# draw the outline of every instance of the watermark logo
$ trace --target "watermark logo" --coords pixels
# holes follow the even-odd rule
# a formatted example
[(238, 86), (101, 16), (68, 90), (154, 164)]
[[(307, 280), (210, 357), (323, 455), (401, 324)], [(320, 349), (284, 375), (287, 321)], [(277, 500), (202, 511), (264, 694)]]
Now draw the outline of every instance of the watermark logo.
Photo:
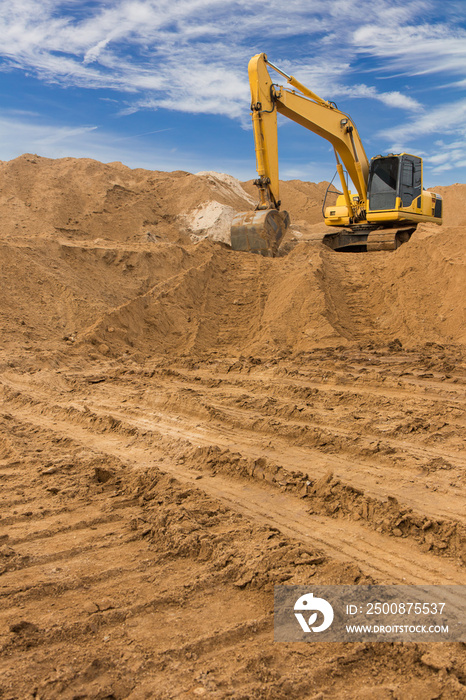
[[(304, 632), (307, 633), (313, 632), (318, 633), (328, 629), (332, 623), (334, 618), (334, 612), (330, 603), (326, 600), (322, 598), (314, 597), (313, 593), (306, 593), (297, 600), (294, 606), (295, 616)], [(317, 621), (319, 611), (323, 616), (323, 621), (319, 626), (314, 626)], [(303, 612), (308, 613), (312, 613), (306, 622)]]
[(466, 642), (466, 585), (429, 586), (389, 585), (345, 585), (325, 586), (309, 584), (305, 586), (274, 586), (274, 639), (278, 642), (379, 642), (448, 642), (453, 641)]

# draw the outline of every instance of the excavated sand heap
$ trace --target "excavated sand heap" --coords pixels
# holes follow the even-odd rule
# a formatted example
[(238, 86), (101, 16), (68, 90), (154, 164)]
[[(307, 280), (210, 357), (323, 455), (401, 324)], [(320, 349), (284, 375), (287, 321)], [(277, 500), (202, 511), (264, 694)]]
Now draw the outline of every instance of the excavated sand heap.
[(392, 253), (353, 255), (335, 253), (314, 240), (316, 231), (326, 232), (320, 221), (322, 201), (327, 183), (283, 182), (283, 207), (289, 210), (295, 227), (287, 237), (295, 239), (290, 254), (272, 260), (231, 251), (227, 245), (229, 223), (234, 212), (252, 209), (254, 186), (217, 173), (156, 172), (130, 169), (117, 162), (105, 165), (88, 159), (49, 159), (26, 155), (0, 165), (2, 269), (1, 304), (4, 329), (8, 331), (8, 344), (41, 343), (51, 350), (60, 351), (90, 343), (102, 353), (115, 357), (124, 352), (154, 353), (219, 352), (233, 355), (281, 350), (304, 351), (320, 345), (345, 343), (349, 341), (388, 342), (396, 338), (409, 345), (428, 341), (440, 343), (466, 343), (464, 312), (460, 300), (465, 299), (465, 249), (461, 222), (466, 217), (465, 184), (438, 189), (445, 198), (445, 226), (421, 225), (409, 244)]

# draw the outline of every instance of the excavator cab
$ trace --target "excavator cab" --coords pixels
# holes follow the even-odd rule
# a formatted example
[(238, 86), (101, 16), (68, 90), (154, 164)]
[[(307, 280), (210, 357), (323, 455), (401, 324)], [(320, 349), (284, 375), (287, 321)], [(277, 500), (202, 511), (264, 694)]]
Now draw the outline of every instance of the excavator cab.
[(422, 190), (422, 158), (413, 155), (404, 153), (399, 155), (377, 156), (371, 159), (367, 195), (367, 222), (390, 222), (395, 221), (418, 222), (433, 219), (437, 224), (442, 222), (442, 199), (440, 195)]
[[(368, 199), (370, 195), (370, 205), (368, 200), (368, 207), (371, 206), (375, 211), (380, 210), (394, 210), (396, 207), (396, 200), (398, 193), (398, 176), (400, 168), (400, 156), (390, 156), (386, 157), (379, 157), (371, 160), (369, 175), (368, 194)], [(419, 180), (419, 189), (420, 187), (420, 178)]]
[[(404, 153), (373, 157), (369, 165), (366, 204), (361, 220), (352, 220), (348, 213), (348, 208), (345, 195), (341, 194), (337, 199), (336, 205), (325, 209), (325, 223), (329, 226), (342, 227), (346, 229), (324, 236), (323, 243), (334, 250), (350, 252), (385, 250), (394, 250), (409, 240), (418, 223), (427, 221), (442, 224), (442, 199), (440, 195), (423, 190), (422, 181), (422, 158)], [(348, 192), (350, 200), (356, 200), (352, 193)]]

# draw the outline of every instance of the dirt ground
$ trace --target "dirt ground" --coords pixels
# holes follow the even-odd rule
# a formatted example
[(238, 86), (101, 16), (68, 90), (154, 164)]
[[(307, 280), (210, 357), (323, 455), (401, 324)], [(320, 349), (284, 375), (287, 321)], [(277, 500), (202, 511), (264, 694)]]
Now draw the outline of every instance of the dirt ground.
[(281, 255), (273, 260), (230, 250), (224, 238), (233, 212), (250, 209), (255, 188), (223, 174), (162, 173), (69, 158), (55, 161), (28, 154), (0, 165), (0, 426), (0, 597), (0, 700), (99, 700), (193, 698), (348, 700), (445, 700), (466, 698), (466, 664), (463, 643), (335, 643), (283, 644), (273, 643), (273, 588), (275, 584), (464, 584), (466, 559), (465, 516), (465, 262), (466, 184), (432, 188), (444, 196), (444, 226), (421, 225), (409, 243), (392, 253), (348, 254), (332, 252), (317, 241), (325, 183), (284, 182), (282, 201), (294, 221)]

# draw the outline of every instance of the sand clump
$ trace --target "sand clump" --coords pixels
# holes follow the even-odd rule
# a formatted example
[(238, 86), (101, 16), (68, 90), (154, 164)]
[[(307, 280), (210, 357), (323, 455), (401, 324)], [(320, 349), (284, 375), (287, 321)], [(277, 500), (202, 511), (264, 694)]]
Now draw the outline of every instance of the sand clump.
[(200, 207), (189, 212), (185, 215), (187, 227), (192, 231), (191, 240), (195, 242), (208, 238), (214, 241), (220, 241), (230, 245), (230, 232), (231, 224), (236, 212), (232, 207), (215, 201), (203, 203)]

